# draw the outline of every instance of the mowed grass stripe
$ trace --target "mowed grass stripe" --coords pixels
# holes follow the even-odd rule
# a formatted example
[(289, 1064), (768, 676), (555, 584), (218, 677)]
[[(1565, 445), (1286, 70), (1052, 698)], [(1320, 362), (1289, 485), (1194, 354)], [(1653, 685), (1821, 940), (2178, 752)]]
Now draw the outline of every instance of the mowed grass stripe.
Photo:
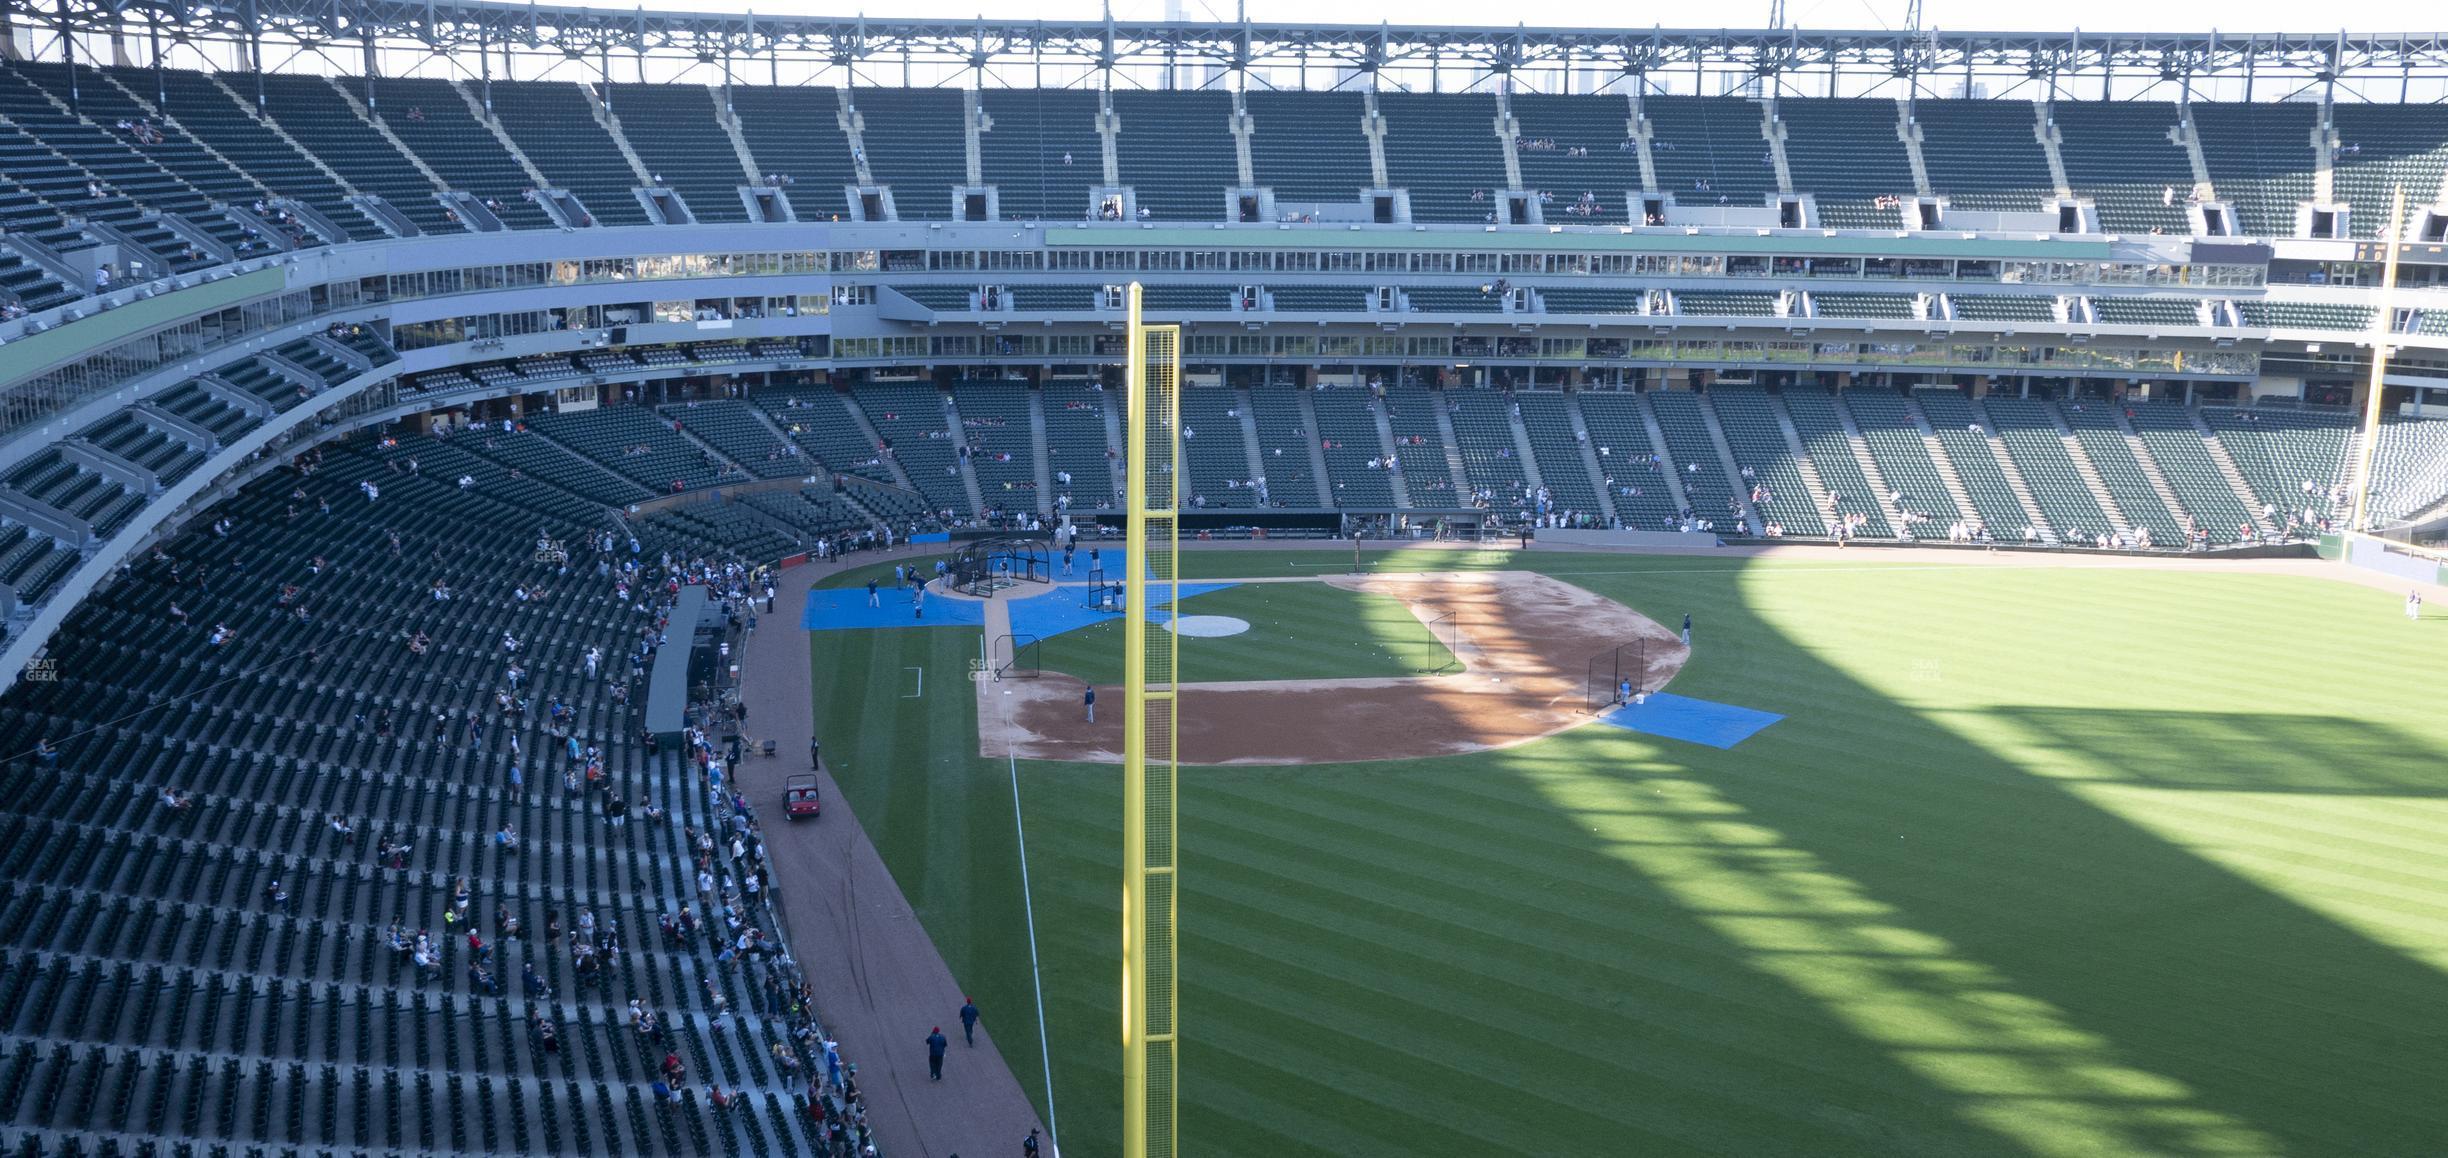
[[(1513, 1004), (1478, 1003), (1479, 1015), (1453, 1027), (1471, 1032), (1433, 1038), (1409, 1034), (1421, 1020), (1457, 1017), (1455, 1011), (1376, 1012), (1359, 1003), (1383, 991), (1363, 985), (1337, 984), (1308, 965), (1271, 954), (1242, 960), (1227, 946), (1218, 949), (1224, 984), (1217, 996), (1234, 1002), (1229, 1032), (1261, 1034), (1284, 1041), (1313, 1058), (1302, 1069), (1331, 1076), (1338, 1093), (1381, 1085), (1389, 1074), (1432, 1088), (1469, 1090), (1474, 1136), (1521, 1140), (1508, 1153), (1617, 1152), (1613, 1147), (1756, 1152), (1787, 1129), (1779, 1119), (1809, 1116), (1800, 1090), (1759, 1087), (1757, 1096), (1742, 1096), (1742, 1086), (1716, 1087), (1693, 1083), (1703, 1066), (1696, 1062), (1664, 1083), (1654, 1074), (1627, 1070), (1619, 1041), (1603, 1023), (1544, 1022), (1524, 1016)], [(1398, 1093), (1371, 1093), (1387, 1110), (1376, 1125), (1373, 1149), (1429, 1154), (1451, 1144), (1450, 1105), (1403, 1100)], [(1542, 1056), (1548, 1064), (1527, 1070), (1481, 1066), (1476, 1059), (1489, 1056)], [(1652, 1050), (1642, 1050), (1638, 1062), (1671, 1067)], [(1755, 1083), (1761, 1075), (1731, 1071)]]
[[(1289, 903), (1295, 878), (1260, 872), (1241, 888), (1213, 880), (1204, 889), (1225, 924), (1212, 929), (1232, 944), (1278, 959), (1282, 968), (1331, 977), (1362, 992), (1331, 1003), (1342, 1015), (1376, 1011), (1374, 1020), (1443, 1019), (1455, 1050), (1467, 1051), (1491, 1039), (1524, 1032), (1560, 1042), (1636, 1034), (1657, 1056), (1604, 1063), (1638, 1070), (1648, 1080), (1710, 1094), (1713, 1086), (1745, 1087), (1743, 1095), (1778, 1103), (1775, 1109), (1752, 1107), (1747, 1113), (1779, 1113), (1805, 1089), (1850, 1101), (1887, 1097), (1895, 1088), (1866, 1071), (1859, 1057), (1844, 1062), (1800, 1045), (1839, 1046), (1845, 1032), (1787, 994), (1772, 995), (1735, 960), (1716, 961), (1720, 984), (1703, 987), (1663, 983), (1640, 971), (1636, 953), (1625, 947), (1617, 963), (1598, 961), (1568, 941), (1517, 942), (1483, 953), (1485, 937), (1448, 938), (1445, 926), (1430, 933), (1369, 921), (1324, 905)], [(1387, 955), (1406, 966), (1417, 993), (1396, 997), (1378, 986)], [(1299, 987), (1322, 1001), (1334, 996), (1323, 984)], [(1725, 992), (1729, 982), (1750, 990), (1739, 996)]]
[[(2266, 801), (2238, 802), (2214, 793), (2178, 793), (2176, 799), (2159, 799), (2160, 793), (2144, 790), (2138, 797), (2118, 800), (2112, 807), (2147, 809), (2150, 827), (2171, 837), (2222, 856), (2249, 857), (2261, 863), (2306, 874), (2298, 879), (2310, 884), (2328, 875), (2339, 885), (2351, 882), (2374, 895), (2425, 897), (2448, 912), (2448, 860), (2437, 843), (2419, 843), (2391, 835), (2385, 840), (2368, 840), (2343, 818), (2327, 818), (2319, 825), (2289, 823), (2301, 817)], [(2138, 794), (2108, 793), (2113, 797), (2130, 797)]]

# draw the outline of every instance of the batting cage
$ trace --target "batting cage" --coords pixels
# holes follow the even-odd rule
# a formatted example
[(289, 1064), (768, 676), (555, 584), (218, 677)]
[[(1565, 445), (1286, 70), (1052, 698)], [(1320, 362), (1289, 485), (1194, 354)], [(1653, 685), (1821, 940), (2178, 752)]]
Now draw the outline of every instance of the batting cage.
[(1613, 646), (1592, 656), (1588, 662), (1584, 710), (1594, 713), (1605, 711), (1646, 692), (1646, 639), (1636, 639)]
[(975, 596), (986, 596), (1024, 582), (1050, 583), (1049, 546), (1042, 540), (1007, 538), (974, 540), (962, 546), (952, 559), (950, 575), (953, 586), (964, 593)]

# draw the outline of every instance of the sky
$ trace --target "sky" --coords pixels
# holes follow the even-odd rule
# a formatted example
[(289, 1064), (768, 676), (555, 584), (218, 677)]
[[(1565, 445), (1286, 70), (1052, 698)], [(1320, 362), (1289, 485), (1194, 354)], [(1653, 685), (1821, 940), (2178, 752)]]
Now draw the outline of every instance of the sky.
[[(2259, 32), (2405, 31), (2437, 10), (2400, 0), (2335, 0), (2316, 6), (2273, 0), (2138, 4), (2125, 0), (2061, 0), (2053, 4), (2004, 4), (1991, 0), (1924, 0), (1924, 27), (1973, 31), (2197, 31), (2207, 28)], [(1524, 23), (1573, 26), (1692, 27), (1757, 26), (1766, 22), (1770, 3), (1760, 0), (1716, 6), (1701, 12), (1547, 0), (1518, 0), (1499, 6), (1480, 0), (1345, 0), (1327, 7), (1299, 0), (1246, 0), (1248, 19), (1263, 22), (1305, 21), (1475, 25)], [(752, 11), (776, 15), (841, 15), (865, 11), (874, 16), (1016, 20), (1098, 18), (1102, 0), (897, 0), (865, 6), (853, 0), (635, 0), (651, 10)], [(1902, 26), (1908, 5), (1902, 0), (1788, 0), (1788, 25), (1825, 30), (1889, 29)], [(1190, 20), (1236, 19), (1236, 0), (1110, 0), (1117, 19), (1166, 19), (1171, 4)], [(592, 6), (630, 6), (594, 0)]]

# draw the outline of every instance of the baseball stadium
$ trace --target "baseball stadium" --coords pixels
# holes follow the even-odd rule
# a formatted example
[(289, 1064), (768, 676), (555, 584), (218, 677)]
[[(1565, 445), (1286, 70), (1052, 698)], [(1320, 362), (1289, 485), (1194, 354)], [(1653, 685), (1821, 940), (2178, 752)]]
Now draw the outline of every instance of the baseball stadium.
[(872, 1158), (1238, 1155), (2425, 1155), (2448, 1143), (2448, 657), (2448, 43), (2432, 32), (1947, 32), (1909, 3), (1856, 31), (1812, 30), (1775, 3), (1757, 29), (1258, 21), (1236, 14), (948, 19), (400, 0), (0, 0), (0, 1156), (238, 1158), (491, 1154)]

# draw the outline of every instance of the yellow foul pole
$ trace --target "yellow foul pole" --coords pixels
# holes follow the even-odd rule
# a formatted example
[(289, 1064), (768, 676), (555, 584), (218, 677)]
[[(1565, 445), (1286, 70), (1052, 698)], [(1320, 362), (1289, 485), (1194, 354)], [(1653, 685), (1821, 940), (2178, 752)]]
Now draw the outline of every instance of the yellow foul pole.
[(1177, 1158), (1176, 885), (1177, 662), (1176, 635), (1162, 627), (1150, 631), (1150, 611), (1161, 607), (1169, 624), (1178, 594), (1178, 485), (1181, 450), (1179, 410), (1179, 326), (1147, 326), (1142, 319), (1142, 288), (1134, 283), (1128, 289), (1125, 605), (1124, 804), (1125, 863), (1122, 995), (1125, 1093), (1123, 1155), (1127, 1158)]
[(2368, 531), (2367, 523), (2374, 464), (2383, 406), (2384, 382), (2394, 324), (2394, 303), (2405, 210), (2405, 191), (2401, 184), (2394, 191), (2391, 212), (2381, 238), (2386, 248), (2373, 343), (2373, 348), (2361, 440), (2351, 490), (2354, 505), (2346, 528), (2350, 534)]

